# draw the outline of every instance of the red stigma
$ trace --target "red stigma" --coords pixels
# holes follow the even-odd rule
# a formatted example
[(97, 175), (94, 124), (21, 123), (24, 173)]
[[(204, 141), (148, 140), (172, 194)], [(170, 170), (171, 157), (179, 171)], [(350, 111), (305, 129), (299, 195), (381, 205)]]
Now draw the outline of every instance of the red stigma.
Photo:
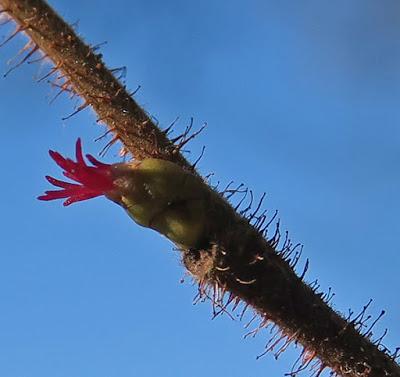
[(38, 197), (38, 199), (46, 201), (58, 199), (67, 198), (63, 203), (65, 207), (76, 202), (85, 200), (106, 194), (114, 189), (112, 170), (112, 165), (103, 163), (99, 161), (91, 155), (86, 155), (86, 157), (93, 166), (88, 166), (83, 157), (81, 140), (78, 138), (76, 144), (76, 162), (71, 159), (63, 157), (60, 153), (50, 150), (49, 153), (51, 157), (63, 170), (64, 176), (78, 183), (72, 183), (56, 179), (50, 176), (45, 177), (54, 186), (61, 188), (61, 190), (54, 190), (46, 191), (44, 195)]

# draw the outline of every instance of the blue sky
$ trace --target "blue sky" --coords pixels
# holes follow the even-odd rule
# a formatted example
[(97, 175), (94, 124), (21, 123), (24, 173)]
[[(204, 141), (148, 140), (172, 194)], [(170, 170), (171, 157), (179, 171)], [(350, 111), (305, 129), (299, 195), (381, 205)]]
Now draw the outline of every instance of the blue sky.
[[(207, 150), (199, 166), (202, 173), (215, 172), (215, 180), (243, 182), (259, 195), (267, 191), (266, 207), (271, 213), (278, 208), (282, 222), (294, 240), (305, 244), (304, 255), (310, 259), (309, 281), (318, 278), (323, 289), (333, 288), (335, 309), (347, 314), (349, 307), (357, 311), (372, 297), (371, 315), (387, 309), (387, 313), (377, 326), (377, 335), (389, 328), (385, 344), (392, 348), (399, 345), (400, 321), (399, 278), (400, 105), (400, 4), (396, 1), (278, 1), (121, 1), (81, 1), (51, 0), (51, 4), (70, 22), (79, 21), (79, 31), (90, 44), (109, 42), (101, 49), (108, 67), (127, 66), (126, 85), (133, 89), (143, 86), (136, 99), (165, 127), (179, 115), (182, 129), (193, 116), (197, 127), (206, 121), (209, 127), (190, 145), (194, 161), (204, 144)], [(255, 339), (243, 340), (243, 324), (223, 317), (212, 321), (210, 304), (191, 305), (197, 289), (188, 283), (180, 284), (184, 271), (170, 243), (154, 232), (138, 227), (115, 205), (101, 197), (63, 209), (61, 202), (43, 203), (34, 198), (48, 188), (44, 174), (61, 174), (46, 152), (51, 148), (71, 155), (76, 137), (82, 137), (86, 151), (97, 154), (105, 144), (93, 140), (103, 133), (89, 109), (65, 122), (60, 119), (73, 111), (74, 102), (65, 96), (48, 105), (55, 92), (46, 84), (35, 84), (34, 77), (47, 72), (48, 66), (38, 64), (21, 67), (5, 79), (0, 79), (2, 144), (0, 155), (3, 164), (0, 191), (2, 199), (0, 270), (0, 375), (6, 377), (95, 377), (272, 376), (280, 376), (289, 371), (297, 353), (289, 349), (277, 363), (270, 355), (256, 361), (269, 335), (263, 332)], [(19, 37), (0, 50), (0, 71), (7, 71), (7, 61), (24, 45), (24, 37)], [(114, 149), (106, 155), (106, 161), (119, 161)], [(1, 28), (1, 37), (10, 29)]]

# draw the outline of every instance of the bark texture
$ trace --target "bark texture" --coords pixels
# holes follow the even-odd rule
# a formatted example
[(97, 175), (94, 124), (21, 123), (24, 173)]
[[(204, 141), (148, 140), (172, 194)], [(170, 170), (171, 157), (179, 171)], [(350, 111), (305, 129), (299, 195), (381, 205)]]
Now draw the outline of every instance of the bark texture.
[[(214, 303), (220, 311), (227, 311), (241, 301), (253, 308), (259, 315), (264, 325), (270, 321), (276, 324), (280, 329), (284, 345), (290, 342), (300, 343), (304, 348), (302, 355), (302, 366), (308, 366), (313, 359), (320, 359), (320, 365), (314, 375), (319, 375), (325, 367), (331, 368), (337, 375), (352, 377), (400, 377), (400, 367), (391, 356), (357, 329), (359, 322), (347, 320), (331, 308), (323, 297), (296, 275), (289, 259), (285, 257), (286, 251), (290, 251), (290, 244), (285, 242), (282, 251), (278, 252), (278, 237), (266, 240), (263, 225), (265, 218), (254, 214), (247, 218), (237, 213), (224, 197), (210, 188), (210, 204), (208, 212), (207, 232), (202, 248), (195, 250), (181, 250), (184, 265), (199, 283), (202, 294), (212, 294)], [(16, 32), (23, 32), (28, 35), (32, 43), (27, 53), (40, 49), (54, 64), (53, 72), (61, 73), (66, 80), (60, 89), (73, 91), (85, 100), (82, 108), (90, 105), (115, 136), (136, 159), (155, 158), (170, 160), (187, 169), (193, 170), (192, 165), (179, 153), (179, 147), (170, 141), (107, 68), (98, 54), (78, 37), (72, 28), (43, 0), (0, 0), (0, 6), (17, 24)]]

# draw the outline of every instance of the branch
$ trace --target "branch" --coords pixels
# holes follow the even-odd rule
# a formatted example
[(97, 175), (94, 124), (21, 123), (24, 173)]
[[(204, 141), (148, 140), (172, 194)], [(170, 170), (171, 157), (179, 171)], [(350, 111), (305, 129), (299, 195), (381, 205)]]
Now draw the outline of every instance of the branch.
[[(250, 306), (261, 319), (260, 328), (272, 323), (279, 327), (279, 336), (266, 347), (266, 352), (278, 348), (277, 354), (281, 353), (291, 342), (299, 343), (304, 347), (299, 368), (292, 375), (309, 366), (315, 360), (319, 360), (314, 374), (318, 377), (327, 366), (338, 375), (352, 377), (400, 377), (400, 366), (395, 362), (396, 357), (381, 349), (380, 341), (371, 341), (371, 328), (362, 334), (360, 328), (365, 325), (364, 316), (367, 305), (358, 317), (345, 319), (328, 305), (329, 297), (317, 293), (317, 289), (307, 284), (295, 273), (294, 268), (299, 258), (299, 254), (287, 238), (280, 247), (279, 226), (271, 239), (266, 239), (266, 214), (258, 214), (259, 207), (249, 215), (249, 207), (239, 215), (221, 194), (208, 187), (204, 187), (212, 193), (208, 213), (206, 240), (203, 248), (181, 250), (183, 262), (193, 277), (199, 284), (199, 296), (211, 298), (216, 314), (235, 311), (240, 302), (244, 302), (244, 310)], [(55, 74), (61, 74), (53, 84), (63, 92), (70, 92), (81, 97), (84, 101), (77, 112), (90, 105), (98, 115), (98, 120), (104, 123), (114, 135), (114, 141), (119, 140), (127, 151), (137, 159), (156, 158), (172, 161), (186, 169), (194, 170), (193, 166), (180, 154), (180, 148), (189, 140), (186, 133), (176, 146), (159, 128), (107, 68), (93, 47), (86, 45), (64, 21), (42, 0), (0, 0), (2, 8), (18, 25), (13, 35), (23, 32), (30, 38), (25, 57), (18, 65), (23, 64), (38, 48), (55, 66), (43, 79)], [(237, 190), (227, 190), (223, 193), (229, 195)]]

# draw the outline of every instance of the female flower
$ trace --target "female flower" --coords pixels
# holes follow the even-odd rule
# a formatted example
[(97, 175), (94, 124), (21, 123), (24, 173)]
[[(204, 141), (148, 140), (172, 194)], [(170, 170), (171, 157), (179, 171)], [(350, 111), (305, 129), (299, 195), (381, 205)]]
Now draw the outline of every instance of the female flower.
[(59, 199), (65, 199), (64, 206), (77, 202), (103, 195), (123, 207), (134, 221), (140, 225), (151, 228), (159, 232), (180, 246), (190, 248), (198, 247), (205, 240), (205, 225), (206, 211), (211, 194), (211, 190), (205, 190), (200, 178), (172, 162), (159, 159), (147, 159), (138, 162), (109, 164), (102, 163), (89, 154), (85, 156), (92, 166), (87, 165), (83, 156), (81, 140), (76, 141), (76, 161), (63, 157), (59, 152), (49, 151), (50, 156), (63, 170), (63, 175), (76, 183), (72, 183), (45, 176), (50, 183), (61, 189), (46, 191), (44, 195), (39, 196), (38, 199), (47, 201)]

